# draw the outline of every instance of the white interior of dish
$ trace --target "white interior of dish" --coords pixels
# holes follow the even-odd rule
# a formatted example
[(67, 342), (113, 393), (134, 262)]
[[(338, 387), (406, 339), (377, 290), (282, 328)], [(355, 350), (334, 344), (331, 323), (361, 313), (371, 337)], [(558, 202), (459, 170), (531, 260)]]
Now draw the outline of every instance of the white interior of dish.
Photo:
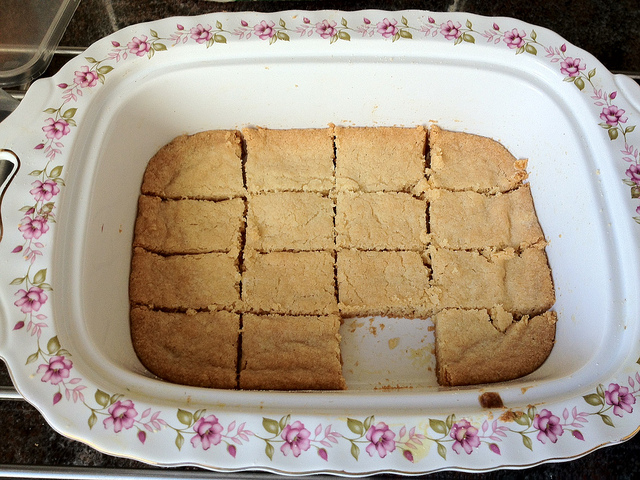
[[(94, 98), (91, 110), (80, 125), (67, 172), (68, 186), (60, 210), (54, 273), (58, 291), (54, 305), (61, 342), (74, 352), (74, 363), (114, 386), (113, 390), (153, 396), (159, 401), (217, 402), (246, 409), (257, 404), (346, 411), (364, 406), (398, 410), (398, 396), (406, 408), (478, 408), (478, 390), (499, 391), (506, 405), (526, 405), (576, 394), (605, 378), (631, 350), (636, 325), (627, 325), (632, 285), (622, 280), (632, 277), (623, 259), (625, 244), (611, 239), (624, 238), (629, 232), (613, 232), (616, 202), (622, 195), (619, 169), (597, 155), (609, 148), (592, 107), (574, 85), (561, 81), (555, 71), (510, 50), (485, 56), (483, 47), (456, 50), (455, 61), (450, 60), (451, 45), (380, 46), (372, 55), (364, 42), (362, 47), (333, 45), (330, 56), (323, 49), (306, 48), (304, 55), (291, 47), (283, 57), (276, 48), (262, 50), (255, 58), (232, 45), (205, 56), (189, 54), (188, 48), (157, 58), (137, 70), (133, 62), (126, 73), (109, 79)], [(191, 388), (158, 381), (143, 368), (133, 350), (129, 334), (128, 280), (133, 229), (141, 179), (149, 157), (175, 136), (210, 129), (240, 128), (250, 125), (278, 128), (322, 127), (330, 123), (349, 125), (427, 125), (434, 121), (445, 128), (485, 135), (500, 141), (517, 157), (529, 158), (530, 181), (539, 218), (550, 244), (547, 249), (556, 287), (558, 312), (557, 343), (545, 365), (524, 379), (489, 386), (449, 389), (436, 386), (431, 321), (380, 319), (347, 320), (342, 330), (345, 374), (349, 391), (332, 393), (234, 392)], [(396, 347), (390, 348), (389, 339), (400, 338)]]

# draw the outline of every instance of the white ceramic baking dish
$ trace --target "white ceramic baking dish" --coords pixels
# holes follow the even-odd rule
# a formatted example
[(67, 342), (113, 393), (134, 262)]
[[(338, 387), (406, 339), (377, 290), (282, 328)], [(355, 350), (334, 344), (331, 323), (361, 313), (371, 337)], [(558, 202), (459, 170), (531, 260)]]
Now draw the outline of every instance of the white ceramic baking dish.
[[(271, 14), (243, 13), (174, 18), (128, 27), (96, 43), (52, 78), (35, 82), (19, 108), (0, 127), (3, 236), (0, 245), (0, 351), (20, 392), (40, 410), (54, 429), (106, 452), (161, 465), (197, 465), (223, 471), (255, 469), (294, 474), (322, 472), (355, 476), (379, 472), (421, 473), (445, 469), (484, 470), (574, 458), (603, 445), (623, 441), (635, 433), (640, 423), (639, 261), (640, 243), (640, 131), (633, 130), (639, 121), (640, 88), (627, 77), (610, 74), (595, 58), (545, 29), (507, 18), (487, 18), (462, 13), (293, 11)], [(556, 286), (558, 321), (556, 344), (547, 362), (530, 376), (510, 382), (466, 388), (442, 388), (435, 382), (432, 326), (429, 321), (370, 318), (346, 321), (342, 331), (347, 392), (243, 392), (193, 388), (169, 384), (151, 376), (135, 357), (129, 334), (127, 289), (133, 227), (142, 173), (150, 156), (175, 136), (203, 130), (257, 125), (274, 128), (322, 127), (330, 123), (349, 125), (428, 125), (434, 122), (445, 128), (489, 136), (503, 143), (515, 156), (529, 159), (530, 180), (538, 215), (549, 243), (547, 250)], [(485, 392), (497, 392), (505, 407), (483, 408), (478, 398)]]

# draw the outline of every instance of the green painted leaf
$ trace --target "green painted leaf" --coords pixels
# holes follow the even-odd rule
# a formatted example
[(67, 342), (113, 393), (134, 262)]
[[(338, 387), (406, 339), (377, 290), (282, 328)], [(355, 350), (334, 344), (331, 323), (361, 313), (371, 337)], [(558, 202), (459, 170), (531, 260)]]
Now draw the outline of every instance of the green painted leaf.
[(408, 26), (408, 21), (406, 17), (402, 16), (401, 19), (401, 23), (406, 26)]
[(62, 114), (63, 118), (68, 120), (69, 119), (73, 118), (77, 110), (77, 108), (71, 108), (67, 110)]
[(98, 389), (95, 394), (95, 398), (96, 402), (97, 403), (103, 407), (107, 407), (109, 404), (110, 399), (110, 395), (102, 390)]
[(115, 394), (111, 396), (110, 400), (110, 404), (112, 404), (118, 401), (124, 397), (124, 395), (122, 394)]
[(596, 70), (595, 68), (593, 69), (592, 70), (588, 72), (588, 77), (589, 79), (593, 78), (596, 74)]
[(445, 422), (435, 419), (429, 419), (429, 425), (431, 429), (440, 434), (445, 435), (447, 431), (447, 427), (445, 423)]
[(46, 275), (47, 269), (41, 269), (34, 275), (33, 279), (33, 283), (38, 284), (44, 282), (46, 279)]
[(264, 429), (268, 432), (274, 435), (277, 435), (280, 431), (279, 427), (279, 423), (275, 420), (263, 417), (263, 419), (262, 424)]
[(400, 37), (407, 39), (411, 39), (413, 38), (411, 33), (407, 30), (401, 29), (399, 32)]
[(59, 350), (61, 346), (57, 337), (58, 336), (53, 336), (47, 343), (47, 351), (52, 355), (59, 351)]
[(640, 186), (633, 186), (631, 189), (631, 198), (634, 199), (640, 198)]
[(54, 179), (60, 177), (61, 174), (63, 170), (63, 166), (61, 165), (60, 165), (53, 168), (50, 173), (50, 177)]
[(454, 42), (454, 45), (458, 45), (458, 44), (462, 43), (463, 39), (463, 37), (462, 36), (458, 37)]
[(526, 435), (522, 435), (523, 444), (530, 450), (533, 451), (532, 444), (532, 440), (527, 436)]
[(152, 37), (158, 38), (158, 35), (156, 31), (152, 29), (150, 29), (150, 33)]
[(605, 398), (605, 394), (603, 385), (601, 384), (600, 383), (596, 389), (596, 392), (601, 398)]
[(191, 426), (193, 421), (193, 415), (192, 413), (182, 409), (178, 409), (177, 414), (177, 418), (179, 422), (186, 426)]
[(226, 37), (220, 34), (215, 34), (213, 38), (214, 40), (214, 42), (219, 43), (226, 44), (227, 42), (227, 41)]
[(536, 407), (532, 406), (530, 406), (527, 412), (527, 416), (533, 421), (536, 415), (537, 415), (537, 411)]
[(184, 438), (182, 434), (178, 432), (176, 437), (175, 444), (177, 447), (180, 451), (184, 443)]
[(474, 44), (475, 42), (475, 38), (471, 35), (467, 33), (464, 33), (462, 36), (463, 40), (466, 42)]
[(26, 363), (24, 364), (28, 364), (36, 361), (39, 357), (38, 351), (28, 357)]
[(618, 137), (618, 130), (613, 128), (612, 128), (608, 130), (608, 132), (610, 140), (616, 140)]
[(533, 30), (532, 30), (530, 35), (531, 39), (535, 41), (537, 38), (537, 33)]
[(72, 119), (68, 119), (67, 122), (70, 126), (75, 126), (73, 127), (77, 126), (77, 123)]
[(357, 461), (360, 453), (360, 448), (354, 443), (352, 443), (350, 451), (352, 456), (353, 456)]
[(153, 48), (149, 49), (149, 50), (147, 55), (149, 59), (150, 59), (154, 56), (155, 52), (156, 51)]
[(615, 426), (612, 420), (608, 415), (602, 414), (600, 415), (604, 423), (609, 426), (615, 428)]
[(446, 460), (447, 451), (445, 446), (443, 444), (439, 443), (437, 445), (437, 451), (440, 456), (444, 459)]
[(452, 429), (451, 428), (455, 422), (455, 414), (452, 414), (448, 416), (445, 422), (448, 430)]
[(38, 176), (42, 174), (43, 170), (34, 170), (28, 174), (31, 176)]
[(361, 436), (365, 433), (365, 429), (363, 423), (360, 421), (355, 419), (349, 418), (347, 420), (347, 425), (350, 430), (355, 434)]
[(348, 25), (347, 20), (343, 17), (341, 20), (341, 24), (345, 27), (349, 26)]
[(221, 22), (220, 21), (216, 21), (216, 29), (221, 30), (223, 29), (223, 26)]
[(367, 417), (364, 422), (364, 428), (365, 432), (368, 431), (371, 426), (374, 422), (375, 420), (375, 416), (372, 415), (372, 416)]
[(48, 109), (44, 110), (44, 113), (50, 114), (54, 114), (59, 110), (52, 108), (47, 108)]
[(583, 90), (585, 86), (584, 80), (582, 78), (578, 77), (576, 77), (574, 83), (579, 90)]
[(107, 74), (113, 70), (113, 67), (108, 65), (104, 65), (106, 66), (99, 67), (97, 70), (97, 72), (104, 75)]
[(516, 51), (516, 55), (518, 55), (524, 53), (525, 49), (525, 47), (523, 46), (521, 47), (519, 47)]
[(282, 19), (280, 19), (279, 22), (280, 27), (285, 28), (286, 28), (286, 24), (284, 20)]
[(527, 415), (522, 414), (515, 417), (515, 421), (520, 425), (525, 426), (529, 426), (531, 423), (531, 421)]
[(265, 453), (270, 460), (273, 460), (274, 451), (275, 451), (274, 447), (268, 442), (267, 441), (265, 448)]
[(85, 57), (86, 60), (90, 63), (97, 63), (97, 59), (96, 61), (93, 57)]
[(602, 399), (599, 395), (595, 394), (590, 394), (583, 396), (583, 398), (589, 405), (595, 406), (599, 406), (604, 404), (604, 403)]
[(633, 132), (635, 130), (635, 126), (630, 126), (625, 128), (625, 134), (628, 133)]
[(286, 415), (281, 418), (279, 422), (279, 426), (281, 430), (285, 428), (289, 423), (291, 418), (291, 415)]
[(206, 411), (206, 409), (198, 409), (194, 414), (193, 418), (194, 422), (198, 420), (203, 416)]
[[(19, 285), (23, 283), (25, 281), (26, 277), (21, 277), (23, 278), (16, 278), (9, 284), (12, 285)], [(639, 361), (640, 363), (640, 360)]]
[(98, 419), (97, 418), (96, 414), (92, 410), (92, 412), (88, 420), (88, 425), (91, 430), (95, 424), (96, 424)]
[[(622, 182), (626, 185), (630, 187), (635, 187), (636, 183), (632, 181), (627, 179), (622, 179)], [(640, 358), (639, 361), (636, 363), (640, 362)]]
[(289, 35), (286, 32), (280, 31), (276, 33), (278, 34), (277, 35), (278, 39), (286, 41), (289, 41), (290, 39)]
[(351, 39), (350, 35), (346, 32), (345, 31), (342, 31), (338, 32), (338, 38), (340, 38), (342, 40), (350, 41)]
[(640, 356), (637, 361), (635, 362), (640, 365)]
[(466, 26), (468, 29), (472, 29), (473, 28), (472, 26), (472, 22), (469, 20), (466, 21)]
[(533, 45), (528, 43), (528, 44), (525, 45), (525, 51), (530, 54), (535, 55), (537, 55), (537, 50)]
[(40, 288), (46, 291), (51, 291), (53, 290), (50, 284), (46, 283), (41, 283), (40, 285), (39, 283), (39, 288)]
[(156, 51), (166, 51), (167, 49), (166, 45), (165, 45), (162, 43), (153, 43), (153, 49)]

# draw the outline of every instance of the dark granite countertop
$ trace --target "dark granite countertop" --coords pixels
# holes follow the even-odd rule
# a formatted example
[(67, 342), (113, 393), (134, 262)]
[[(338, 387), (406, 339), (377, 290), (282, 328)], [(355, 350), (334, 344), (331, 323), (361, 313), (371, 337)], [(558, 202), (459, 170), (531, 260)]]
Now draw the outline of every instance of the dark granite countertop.
[[(259, 11), (335, 9), (348, 10), (375, 8), (391, 10), (416, 9), (439, 11), (456, 10), (485, 15), (513, 17), (553, 30), (575, 45), (592, 53), (609, 69), (616, 72), (640, 72), (640, 5), (637, 0), (565, 0), (550, 2), (539, 0), (526, 1), (492, 0), (432, 0), (428, 1), (406, 0), (388, 0), (266, 1), (221, 3), (199, 0), (82, 0), (61, 42), (65, 46), (88, 46), (102, 37), (128, 25), (175, 15), (191, 15), (219, 11)], [(37, 466), (112, 467), (159, 472), (163, 470), (131, 460), (115, 458), (98, 452), (89, 446), (61, 436), (49, 427), (37, 410), (23, 400), (0, 400), (0, 477), (8, 475), (6, 468)], [(479, 474), (445, 472), (433, 474), (430, 478), (457, 479), (477, 477), (489, 479), (510, 478), (548, 479), (553, 478), (629, 478), (640, 469), (640, 436), (635, 436), (624, 443), (595, 450), (581, 458), (566, 462), (544, 464), (520, 471), (503, 470)], [(11, 385), (11, 378), (0, 361), (0, 386)], [(65, 57), (54, 60), (46, 75), (54, 74), (65, 61)], [(176, 477), (183, 471), (196, 469), (176, 469)]]

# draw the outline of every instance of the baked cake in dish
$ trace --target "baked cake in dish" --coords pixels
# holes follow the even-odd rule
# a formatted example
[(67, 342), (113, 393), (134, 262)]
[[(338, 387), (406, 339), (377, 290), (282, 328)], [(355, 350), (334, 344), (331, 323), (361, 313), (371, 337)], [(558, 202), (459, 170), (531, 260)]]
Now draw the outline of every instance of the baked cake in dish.
[(341, 365), (340, 326), (344, 317), (385, 316), (435, 322), (436, 377), (441, 386), (455, 386), (504, 381), (527, 375), (539, 367), (550, 353), (556, 336), (555, 290), (546, 252), (547, 243), (536, 214), (524, 160), (517, 159), (500, 143), (485, 137), (432, 127), (344, 127), (331, 125), (326, 128), (278, 130), (259, 128), (205, 132), (177, 137), (151, 158), (143, 177), (133, 241), (130, 281), (131, 327), (133, 346), (145, 368), (167, 381), (200, 387), (289, 390), (337, 390), (346, 388)]

